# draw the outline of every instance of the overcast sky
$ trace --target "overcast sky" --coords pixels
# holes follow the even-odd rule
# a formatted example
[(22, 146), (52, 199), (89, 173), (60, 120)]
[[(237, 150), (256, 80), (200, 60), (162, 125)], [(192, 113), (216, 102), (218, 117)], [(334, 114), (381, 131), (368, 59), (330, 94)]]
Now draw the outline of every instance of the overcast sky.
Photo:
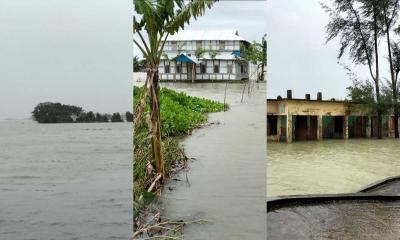
[[(337, 38), (326, 44), (325, 42), (326, 38), (325, 27), (330, 20), (329, 16), (324, 11), (319, 4), (320, 1), (328, 3), (332, 1), (314, 0), (268, 0), (267, 5), (268, 62), (268, 85), (267, 94), (268, 98), (275, 98), (279, 95), (285, 98), (287, 89), (292, 89), (293, 93), (293, 97), (304, 98), (305, 93), (310, 93), (311, 97), (315, 99), (318, 91), (322, 91), (324, 99), (336, 98), (337, 99), (343, 99), (347, 96), (346, 87), (352, 84), (343, 67), (338, 64), (337, 56), (339, 47)], [(362, 79), (370, 78), (367, 66), (359, 66), (355, 67), (347, 55), (342, 57), (342, 62), (353, 68), (355, 73)], [(381, 53), (382, 57), (380, 66), (383, 77), (388, 77), (389, 70), (386, 58), (388, 52), (382, 51)], [(386, 42), (382, 41), (379, 48), (385, 49)]]
[[(205, 14), (196, 20), (192, 20), (189, 25), (185, 26), (185, 30), (229, 29), (236, 29), (242, 37), (249, 41), (261, 41), (262, 36), (266, 33), (267, 28), (266, 27), (266, 1), (262, 0), (241, 0), (243, 1), (235, 0), (222, 0), (224, 1), (219, 1), (214, 4), (211, 9), (206, 9)], [(134, 51), (135, 55), (141, 56), (139, 50), (135, 46)]]
[(124, 112), (132, 109), (132, 21), (132, 1), (92, 0), (79, 1), (61, 0), (0, 0), (0, 119), (11, 118), (25, 118), (30, 117), (30, 113), (38, 103), (46, 101), (59, 102), (81, 106), (86, 110), (90, 110), (109, 113), (116, 112)]

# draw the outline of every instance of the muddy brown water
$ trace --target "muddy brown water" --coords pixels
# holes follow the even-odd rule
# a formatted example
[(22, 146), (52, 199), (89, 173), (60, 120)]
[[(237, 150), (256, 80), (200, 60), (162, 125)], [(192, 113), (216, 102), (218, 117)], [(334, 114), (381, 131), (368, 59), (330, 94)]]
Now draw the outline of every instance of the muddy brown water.
[(0, 239), (68, 239), (130, 239), (132, 232), (132, 171), (131, 162), (132, 156), (131, 123), (88, 123), (66, 124), (38, 124), (29, 120), (0, 121)]
[(384, 202), (380, 201), (366, 200), (362, 201), (359, 200), (355, 201), (335, 201), (309, 205), (299, 205), (281, 209), (274, 211), (268, 213), (268, 239), (275, 240), (287, 240), (296, 239), (300, 240), (319, 239), (342, 239), (346, 240), (355, 239), (373, 239), (378, 240), (382, 239), (395, 240), (399, 239), (400, 233), (400, 201), (388, 201)]
[(373, 139), (351, 139), (347, 140), (332, 140), (301, 142), (296, 142), (292, 144), (268, 142), (267, 147), (268, 154), (267, 161), (267, 192), (268, 196), (276, 196), (289, 195), (349, 193), (354, 192), (367, 185), (388, 177), (399, 175), (400, 171), (400, 140), (392, 139), (385, 139), (381, 140)]
[[(399, 148), (400, 144), (399, 140), (393, 139), (378, 140), (374, 139), (352, 139), (348, 140), (332, 140), (317, 142), (300, 142), (289, 144), (268, 142), (267, 181), (267, 192), (269, 197), (288, 195), (323, 194), (349, 193), (358, 191), (365, 186), (377, 181), (399, 174), (400, 170)], [(317, 201), (311, 204), (304, 204), (300, 202), (278, 208), (268, 213), (268, 239), (399, 239), (400, 231), (400, 203), (399, 199), (379, 200), (379, 195), (376, 199), (358, 200), (345, 199), (333, 201)], [(369, 194), (399, 195), (400, 186), (399, 181), (388, 183), (370, 190)]]
[[(227, 84), (227, 101), (231, 107), (229, 111), (209, 114), (209, 122), (219, 123), (194, 131), (192, 135), (184, 139), (182, 143), (187, 155), (194, 159), (189, 161), (189, 171), (184, 171), (175, 177), (182, 181), (172, 181), (165, 187), (161, 201), (166, 216), (172, 219), (183, 219), (187, 220), (200, 219), (207, 220), (207, 223), (187, 225), (184, 229), (185, 239), (266, 239), (265, 178), (265, 84), (253, 85), (250, 96), (246, 88), (243, 104), (241, 101), (244, 84)], [(162, 86), (185, 92), (193, 96), (203, 97), (223, 102), (226, 83), (163, 83)]]

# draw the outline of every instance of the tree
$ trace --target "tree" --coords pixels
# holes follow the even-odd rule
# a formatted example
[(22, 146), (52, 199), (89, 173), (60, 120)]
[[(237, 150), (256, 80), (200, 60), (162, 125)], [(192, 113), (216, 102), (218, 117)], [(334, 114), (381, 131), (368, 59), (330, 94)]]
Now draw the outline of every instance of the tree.
[(79, 107), (71, 105), (66, 105), (59, 103), (45, 102), (37, 105), (34, 109), (32, 113), (32, 118), (40, 123), (68, 123), (73, 122), (72, 117), (81, 115), (83, 113), (83, 109)]
[(219, 56), (219, 51), (217, 50), (210, 49), (208, 50), (207, 51), (211, 59), (215, 59), (218, 54)]
[(78, 119), (77, 117), (76, 122), (83, 123), (88, 122), (88, 118), (87, 113), (83, 112), (78, 116)]
[(262, 39), (262, 52), (261, 67), (261, 75), (260, 80), (263, 81), (265, 80), (265, 72), (264, 68), (266, 67), (267, 63), (267, 45), (266, 34), (265, 34)]
[(98, 113), (96, 113), (95, 116), (95, 121), (98, 122), (104, 122), (104, 116), (102, 114)]
[(243, 52), (242, 57), (245, 60), (257, 66), (257, 70), (261, 68), (261, 71), (257, 78), (259, 81), (263, 81), (265, 78), (265, 69), (264, 71), (267, 61), (267, 47), (266, 34), (264, 34), (260, 42), (253, 41), (253, 43), (249, 44), (242, 44), (241, 47), (241, 51)]
[(128, 112), (125, 113), (126, 121), (129, 122), (133, 122), (133, 114), (132, 113), (128, 111)]
[(353, 79), (353, 85), (348, 87), (347, 86), (348, 93), (348, 97), (354, 102), (364, 104), (368, 107), (370, 115), (376, 115), (379, 110), (383, 114), (387, 114), (392, 106), (392, 102), (391, 90), (390, 85), (383, 85), (381, 89), (381, 100), (379, 103), (375, 101), (376, 95), (375, 97), (374, 86), (369, 80), (363, 81), (357, 79)]
[(111, 118), (111, 122), (123, 122), (122, 118), (120, 114), (121, 113), (113, 113), (112, 117)]
[(96, 122), (96, 119), (94, 113), (91, 111), (90, 110), (87, 114), (87, 122)]
[(399, 98), (400, 88), (398, 82), (398, 78), (400, 71), (400, 44), (398, 43), (392, 42), (391, 46), (392, 52), (392, 63), (394, 79), (393, 81), (392, 79), (392, 83), (391, 87), (393, 95), (393, 103), (394, 121), (394, 125), (395, 131), (396, 129), (395, 134), (398, 133), (398, 123), (400, 108)]
[(146, 64), (144, 59), (142, 60), (138, 60), (140, 59), (136, 56), (134, 56), (133, 59), (133, 71), (135, 72), (139, 72), (144, 70)]
[[(395, 43), (391, 41), (391, 37), (392, 28), (395, 23), (397, 19), (398, 15), (399, 0), (380, 0), (379, 3), (380, 11), (381, 15), (380, 20), (383, 22), (385, 35), (386, 35), (386, 39), (388, 51), (388, 58), (390, 66), (390, 71), (391, 83), (389, 84), (391, 88), (392, 104), (393, 111), (394, 115), (394, 120), (395, 138), (399, 138), (398, 123), (399, 115), (398, 98), (399, 94), (398, 90), (397, 77), (396, 71), (397, 71), (395, 64), (399, 64), (393, 61), (400, 60), (395, 57), (399, 57), (400, 51), (399, 46)], [(393, 54), (391, 53), (393, 49)]]
[[(380, 83), (378, 41), (383, 29), (379, 27), (379, 13), (378, 0), (333, 0), (333, 9), (324, 4), (321, 4), (325, 11), (329, 13), (331, 19), (330, 23), (326, 26), (327, 38), (327, 43), (338, 36), (340, 39), (340, 46), (338, 58), (340, 59), (347, 50), (354, 63), (368, 66), (369, 72), (374, 83), (377, 106), (379, 106), (381, 101), (379, 83)], [(377, 133), (379, 139), (382, 138), (382, 113), (380, 109), (377, 109), (378, 125)]]
[[(159, 79), (158, 68), (165, 42), (168, 36), (176, 33), (179, 29), (184, 27), (189, 22), (192, 17), (196, 18), (204, 14), (206, 7), (211, 8), (215, 0), (193, 0), (188, 2), (184, 0), (164, 1), (166, 0), (135, 0), (133, 1), (136, 12), (140, 19), (134, 16), (133, 21), (133, 29), (140, 39), (140, 43), (134, 39), (134, 42), (141, 52), (146, 60), (147, 77), (144, 87), (145, 90), (135, 114), (135, 123), (135, 127), (139, 125), (136, 121), (140, 121), (146, 103), (150, 104), (150, 109), (147, 123), (151, 139), (153, 160), (158, 174), (164, 175), (164, 161), (162, 148), (160, 122), (159, 83)], [(142, 33), (144, 30), (147, 34), (147, 40), (146, 41)]]
[(202, 58), (207, 51), (207, 50), (204, 49), (204, 48), (198, 47), (200, 48), (196, 48), (195, 53), (196, 58), (199, 60)]

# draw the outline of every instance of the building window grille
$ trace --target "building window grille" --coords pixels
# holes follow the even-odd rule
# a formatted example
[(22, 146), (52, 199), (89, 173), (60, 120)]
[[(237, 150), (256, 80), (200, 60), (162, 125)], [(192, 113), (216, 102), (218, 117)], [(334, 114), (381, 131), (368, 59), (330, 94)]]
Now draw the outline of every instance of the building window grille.
[(196, 47), (197, 49), (202, 48), (202, 41), (196, 41)]
[(225, 41), (219, 41), (219, 49), (221, 50), (225, 50)]
[(228, 74), (233, 74), (233, 65), (232, 64), (228, 64), (227, 69)]
[(170, 65), (165, 65), (164, 68), (166, 74), (169, 74), (170, 72)]
[(172, 50), (177, 50), (177, 42), (175, 41), (173, 42), (171, 42), (171, 43), (172, 48), (171, 46)]
[(180, 73), (178, 74), (182, 73), (182, 66), (181, 65), (177, 65), (176, 68), (177, 73)]
[(200, 66), (200, 70), (202, 74), (205, 74), (206, 72), (206, 64), (205, 63), (201, 63)]
[(214, 66), (214, 73), (219, 73), (220, 71), (219, 66), (220, 65), (216, 64)]

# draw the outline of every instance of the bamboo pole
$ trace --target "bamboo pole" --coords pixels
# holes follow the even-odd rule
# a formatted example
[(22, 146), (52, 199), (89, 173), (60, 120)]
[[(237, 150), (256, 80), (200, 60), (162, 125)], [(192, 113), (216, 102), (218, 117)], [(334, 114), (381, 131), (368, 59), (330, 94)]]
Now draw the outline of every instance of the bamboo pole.
[(227, 86), (228, 82), (227, 81), (225, 87), (224, 100), (224, 113), (226, 110), (226, 94)]

